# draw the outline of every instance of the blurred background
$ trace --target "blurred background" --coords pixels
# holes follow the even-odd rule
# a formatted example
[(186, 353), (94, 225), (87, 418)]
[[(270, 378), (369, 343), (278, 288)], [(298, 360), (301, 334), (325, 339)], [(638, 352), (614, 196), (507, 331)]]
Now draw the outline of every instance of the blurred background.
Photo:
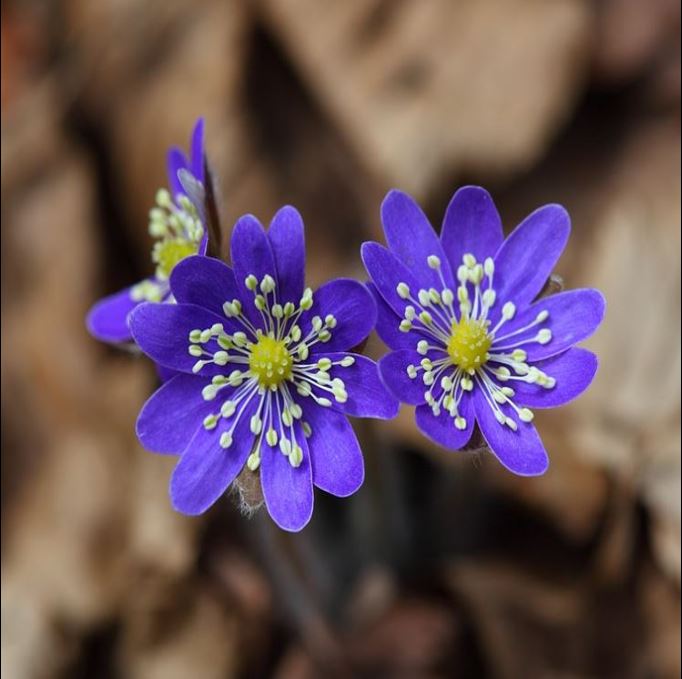
[[(2, 671), (6, 679), (79, 678), (125, 679), (370, 677), (673, 678), (680, 674), (680, 11), (677, 0), (350, 0), (339, 2), (312, 0), (97, 0), (2, 0)], [(149, 361), (99, 344), (86, 334), (83, 316), (94, 301), (152, 272), (146, 216), (158, 187), (165, 185), (165, 149), (185, 144), (199, 114), (207, 118), (207, 150), (221, 193), (224, 253), (235, 218), (249, 211), (267, 222), (283, 202), (298, 206), (307, 225), (310, 285), (338, 275), (364, 276), (357, 249), (364, 239), (381, 239), (378, 204), (391, 186), (413, 193), (438, 228), (451, 193), (462, 183), (482, 183), (494, 194), (507, 230), (541, 203), (562, 202), (573, 216), (573, 236), (557, 270), (569, 287), (598, 286), (609, 301), (607, 320), (588, 346), (601, 357), (601, 369), (590, 391), (572, 406), (536, 418), (551, 457), (550, 471), (540, 479), (514, 478), (488, 454), (445, 453), (418, 436), (409, 407), (393, 422), (357, 423), (366, 456), (367, 482), (355, 497), (341, 501), (317, 491), (315, 515), (305, 532), (292, 536), (278, 531), (263, 512), (245, 519), (228, 496), (200, 518), (185, 518), (170, 510), (166, 483), (175, 460), (144, 453), (134, 435), (136, 413), (157, 382)], [(379, 356), (381, 345), (374, 337), (366, 351)]]

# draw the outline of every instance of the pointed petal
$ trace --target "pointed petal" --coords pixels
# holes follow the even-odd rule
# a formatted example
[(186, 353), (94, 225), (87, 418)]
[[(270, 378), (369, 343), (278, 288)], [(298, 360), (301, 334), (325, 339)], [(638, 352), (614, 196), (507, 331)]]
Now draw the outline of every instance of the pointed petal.
[(311, 347), (312, 354), (349, 350), (359, 345), (370, 333), (374, 327), (376, 318), (376, 311), (373, 298), (364, 286), (356, 280), (340, 278), (328, 282), (315, 291), (311, 309), (303, 314), (299, 322), (304, 339), (311, 330), (313, 317), (318, 316), (323, 320), (329, 315), (333, 315), (338, 324), (331, 331), (331, 339), (326, 343), (319, 342)]
[[(515, 346), (536, 336), (539, 329), (544, 327), (552, 331), (551, 340), (545, 345), (535, 342), (521, 345), (527, 354), (529, 361), (541, 360), (560, 353), (591, 336), (603, 320), (605, 311), (605, 299), (599, 291), (592, 289), (577, 289), (559, 293), (543, 298), (518, 313), (512, 320), (505, 323), (500, 329), (491, 351), (497, 346)], [(505, 339), (509, 335), (533, 322), (542, 311), (550, 313), (546, 321), (526, 331)]]
[(423, 356), (412, 350), (402, 350), (389, 353), (381, 358), (378, 364), (381, 376), (385, 384), (395, 397), (402, 402), (414, 405), (420, 405), (425, 403), (424, 395), (426, 388), (419, 376), (413, 379), (408, 376), (407, 369), (408, 365), (418, 366)]
[(86, 325), (89, 331), (93, 336), (101, 341), (114, 343), (131, 341), (132, 337), (128, 324), (128, 314), (141, 302), (131, 299), (131, 288), (127, 288), (119, 292), (99, 300), (90, 310), (86, 319)]
[(462, 263), (463, 255), (467, 253), (473, 254), (480, 263), (488, 257), (494, 257), (502, 243), (504, 238), (500, 216), (490, 195), (485, 189), (477, 186), (464, 186), (455, 193), (446, 210), (441, 235), (442, 244), (454, 272)]
[(300, 531), (311, 519), (313, 508), (313, 491), (311, 467), (308, 445), (298, 422), (295, 428), (297, 441), (303, 452), (303, 459), (299, 467), (293, 467), (286, 456), (276, 447), (271, 447), (264, 443), (261, 449), (261, 482), (265, 501), (269, 514), (278, 526), (284, 530), (295, 532)]
[(346, 497), (357, 491), (364, 481), (364, 463), (362, 453), (356, 435), (345, 415), (317, 405), (308, 399), (298, 399), (301, 406), (305, 408), (303, 419), (310, 425), (312, 433), (308, 440), (312, 470), (312, 477), (314, 485), (329, 493), (338, 497)]
[(387, 303), (402, 320), (405, 308), (410, 302), (400, 297), (397, 292), (398, 283), (404, 283), (409, 287), (412, 297), (416, 299), (419, 289), (424, 287), (414, 276), (398, 259), (391, 251), (375, 242), (364, 242), (361, 247), (361, 256), (366, 269), (376, 288)]
[(200, 182), (204, 183), (204, 140), (205, 120), (201, 116), (196, 122), (192, 134), (190, 148), (190, 168), (192, 173)]
[(431, 407), (425, 404), (416, 407), (416, 423), (418, 428), (426, 437), (449, 450), (459, 450), (467, 444), (471, 437), (475, 420), (473, 410), (471, 397), (466, 394), (462, 397), (459, 407), (460, 414), (466, 421), (466, 426), (463, 431), (456, 428), (452, 417), (443, 408), (438, 416), (434, 416)]
[(207, 383), (206, 378), (181, 374), (176, 374), (153, 394), (143, 406), (136, 423), (136, 433), (143, 446), (149, 451), (170, 454), (179, 454), (183, 452), (201, 425), (205, 416), (215, 410), (215, 404), (204, 400), (202, 396), (202, 389)]
[(381, 207), (382, 220), (387, 243), (390, 249), (426, 288), (433, 287), (440, 290), (442, 285), (437, 271), (429, 267), (426, 259), (435, 254), (440, 260), (444, 278), (449, 288), (454, 286), (451, 268), (440, 241), (428, 219), (419, 206), (409, 195), (397, 190), (392, 190), (386, 196)]
[(567, 243), (570, 231), (570, 217), (563, 207), (552, 204), (537, 209), (516, 227), (500, 248), (495, 258), (494, 286), (499, 303), (493, 309), (499, 314), (502, 302), (512, 301), (519, 308), (533, 300), (542, 289), (553, 270)]
[(238, 220), (232, 232), (231, 245), (231, 258), (237, 286), (245, 314), (256, 328), (263, 328), (264, 323), (261, 315), (254, 305), (254, 293), (246, 288), (245, 281), (248, 275), (254, 275), (259, 283), (267, 273), (277, 282), (277, 275), (275, 263), (269, 240), (260, 222), (253, 216), (247, 214)]
[[(250, 418), (254, 409), (246, 406), (240, 416), (236, 415), (229, 420), (222, 420), (218, 427), (209, 431), (200, 425), (195, 435), (182, 455), (171, 477), (170, 492), (173, 507), (182, 514), (195, 515), (203, 513), (221, 497), (242, 469), (251, 451), (254, 440), (249, 428)], [(237, 417), (238, 421), (234, 431), (232, 445), (226, 449), (220, 446), (220, 435), (230, 427)]]
[(237, 331), (237, 324), (224, 317), (223, 304), (238, 298), (238, 291), (233, 270), (219, 259), (196, 255), (184, 259), (175, 266), (171, 274), (170, 283), (172, 292), (178, 303), (192, 304), (206, 308), (222, 318), (225, 325), (234, 325)]
[(583, 393), (590, 385), (593, 380), (598, 368), (598, 361), (596, 356), (590, 351), (580, 348), (571, 348), (563, 353), (533, 364), (536, 367), (555, 379), (556, 383), (553, 388), (547, 389), (534, 384), (529, 384), (519, 381), (513, 384), (516, 394), (514, 400), (517, 404), (535, 408), (548, 408), (561, 406), (573, 400)]
[[(473, 392), (474, 407), (477, 421), (484, 437), (491, 451), (508, 470), (518, 475), (525, 476), (533, 476), (543, 474), (546, 470), (549, 463), (546, 451), (538, 434), (533, 424), (524, 423), (515, 418), (518, 427), (516, 432), (506, 426), (500, 424), (495, 418), (491, 408), (477, 384)], [(506, 406), (505, 411), (511, 410)]]
[(268, 234), (277, 272), (277, 287), (276, 292), (278, 301), (282, 304), (289, 301), (297, 305), (303, 293), (305, 278), (305, 245), (303, 221), (298, 211), (291, 206), (285, 206), (276, 213), (271, 222)]
[(169, 188), (173, 200), (179, 194), (186, 194), (178, 177), (178, 171), (189, 168), (189, 161), (183, 152), (178, 147), (171, 147), (167, 154), (167, 173)]

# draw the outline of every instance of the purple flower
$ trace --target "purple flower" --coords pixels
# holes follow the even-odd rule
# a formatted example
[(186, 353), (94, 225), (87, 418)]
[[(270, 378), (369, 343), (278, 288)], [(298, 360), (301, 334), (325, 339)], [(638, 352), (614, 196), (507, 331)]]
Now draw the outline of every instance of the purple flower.
[(360, 447), (346, 416), (388, 418), (397, 415), (398, 403), (385, 389), (374, 361), (349, 351), (363, 341), (375, 326), (376, 310), (372, 296), (361, 283), (343, 278), (330, 281), (314, 292), (304, 286), (305, 251), (303, 222), (293, 207), (284, 207), (276, 214), (267, 233), (252, 215), (243, 216), (236, 224), (231, 237), (232, 269), (215, 258), (192, 256), (179, 263), (170, 275), (170, 286), (177, 305), (141, 304), (129, 316), (133, 337), (143, 351), (159, 364), (182, 373), (169, 380), (144, 405), (137, 423), (137, 434), (145, 447), (156, 452), (182, 454), (170, 481), (171, 504), (180, 512), (197, 515), (212, 506), (245, 467), (259, 474), (266, 506), (274, 521), (285, 530), (298, 531), (310, 520), (313, 507), (313, 485), (341, 498), (356, 492), (364, 480), (364, 467)]
[(152, 259), (156, 266), (155, 275), (97, 302), (89, 312), (86, 322), (90, 333), (99, 340), (115, 343), (130, 342), (132, 338), (128, 325), (128, 314), (143, 301), (163, 302), (172, 301), (168, 279), (175, 265), (187, 256), (206, 253), (207, 233), (204, 227), (203, 199), (204, 166), (204, 119), (199, 117), (192, 132), (190, 159), (179, 149), (174, 147), (169, 150), (167, 160), (167, 172), (170, 191), (161, 188), (157, 193), (155, 206), (150, 212), (149, 232), (157, 240), (152, 251)]
[(380, 373), (386, 385), (402, 401), (416, 406), (416, 425), (428, 438), (449, 449), (460, 449), (469, 442), (476, 422), (493, 453), (508, 470), (521, 475), (541, 475), (548, 466), (548, 457), (533, 423), (533, 409), (561, 406), (585, 391), (597, 371), (597, 356), (574, 345), (590, 336), (601, 322), (606, 305), (601, 294), (593, 289), (572, 290), (534, 301), (542, 289), (567, 243), (570, 229), (569, 215), (559, 205), (548, 205), (535, 210), (504, 240), (500, 217), (488, 192), (472, 186), (459, 189), (446, 210), (440, 240), (417, 204), (406, 194), (392, 190), (382, 204), (382, 218), (388, 249), (376, 243), (365, 243), (361, 250), (378, 306), (377, 332), (393, 351), (380, 360)]

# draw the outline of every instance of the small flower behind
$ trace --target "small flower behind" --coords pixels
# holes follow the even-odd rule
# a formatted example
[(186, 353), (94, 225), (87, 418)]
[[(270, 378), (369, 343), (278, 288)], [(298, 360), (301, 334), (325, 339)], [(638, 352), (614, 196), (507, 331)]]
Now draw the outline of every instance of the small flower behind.
[(114, 343), (126, 343), (133, 340), (128, 325), (129, 312), (143, 301), (160, 302), (172, 301), (169, 283), (170, 274), (177, 263), (190, 255), (206, 253), (207, 234), (203, 212), (204, 154), (204, 121), (202, 117), (196, 122), (192, 135), (189, 159), (179, 148), (171, 148), (168, 153), (167, 170), (170, 191), (162, 188), (157, 192), (155, 207), (150, 210), (149, 232), (156, 240), (152, 250), (152, 259), (156, 268), (153, 276), (97, 302), (90, 311), (86, 322), (90, 333), (99, 340)]
[(568, 214), (559, 205), (548, 205), (533, 212), (504, 241), (500, 217), (489, 194), (479, 186), (459, 189), (447, 209), (440, 240), (417, 204), (405, 193), (390, 191), (382, 206), (382, 217), (388, 249), (376, 243), (363, 244), (362, 258), (372, 280), (369, 286), (378, 304), (377, 332), (388, 346), (395, 350), (380, 361), (380, 373), (386, 385), (402, 401), (416, 406), (416, 425), (428, 438), (449, 449), (461, 449), (469, 442), (476, 422), (491, 451), (507, 469), (519, 475), (541, 475), (548, 467), (548, 458), (534, 425), (532, 408), (558, 407), (577, 397), (589, 386), (598, 368), (595, 354), (573, 346), (591, 335), (602, 321), (605, 307), (603, 296), (594, 289), (572, 290), (534, 301), (549, 277), (568, 240), (570, 225)]
[(142, 350), (161, 366), (180, 372), (157, 391), (144, 406), (137, 422), (137, 433), (144, 446), (155, 452), (182, 454), (169, 483), (173, 507), (186, 514), (200, 514), (210, 507), (226, 490), (244, 467), (259, 476), (266, 505), (272, 518), (282, 529), (296, 531), (304, 527), (313, 513), (313, 485), (341, 498), (354, 493), (365, 479), (361, 449), (346, 416), (390, 418), (397, 414), (398, 402), (384, 387), (374, 361), (350, 351), (364, 340), (375, 326), (376, 308), (371, 294), (358, 282), (346, 279), (332, 280), (314, 292), (304, 286), (305, 251), (303, 223), (296, 209), (284, 207), (276, 214), (268, 232), (250, 214), (237, 221), (231, 239), (232, 268), (210, 257), (189, 257), (176, 266), (170, 276), (170, 287), (177, 305), (141, 304), (130, 316), (131, 333)]

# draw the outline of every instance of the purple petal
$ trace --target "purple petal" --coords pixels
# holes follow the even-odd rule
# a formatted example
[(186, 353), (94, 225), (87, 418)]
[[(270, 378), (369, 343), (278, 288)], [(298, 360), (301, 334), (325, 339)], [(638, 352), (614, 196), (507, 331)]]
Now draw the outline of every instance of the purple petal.
[(162, 366), (158, 364), (155, 364), (156, 371), (160, 381), (163, 383), (168, 382), (173, 376), (184, 374), (175, 370)]
[[(145, 303), (138, 306), (130, 315), (130, 326), (133, 337), (144, 353), (163, 366), (186, 373), (192, 373), (192, 368), (198, 359), (188, 354), (189, 334), (193, 329), (206, 329), (217, 323), (224, 323), (226, 319), (196, 305), (184, 304), (167, 304)], [(224, 369), (211, 363), (202, 368), (199, 374), (209, 376), (223, 373)], [(217, 350), (217, 345), (213, 350)]]
[(419, 376), (413, 379), (406, 374), (408, 365), (418, 366), (423, 356), (413, 350), (402, 350), (392, 352), (384, 356), (379, 362), (380, 374), (385, 384), (392, 393), (402, 402), (414, 405), (420, 405), (425, 403), (424, 393), (426, 389)]
[(215, 404), (204, 400), (202, 396), (202, 388), (208, 383), (205, 378), (181, 374), (176, 374), (153, 394), (143, 406), (136, 423), (137, 436), (144, 447), (148, 450), (159, 453), (179, 454), (183, 452), (202, 423), (204, 417), (215, 409)]
[(440, 241), (428, 219), (419, 206), (409, 195), (397, 190), (392, 190), (386, 196), (381, 207), (382, 220), (387, 243), (390, 249), (426, 288), (434, 287), (440, 290), (443, 286), (437, 271), (429, 267), (426, 259), (433, 254), (440, 258), (443, 277), (450, 288), (454, 286), (451, 268)]
[[(171, 477), (170, 492), (173, 507), (179, 512), (190, 515), (201, 514), (220, 498), (242, 469), (253, 445), (254, 438), (249, 429), (250, 421), (254, 406), (245, 408), (229, 420), (222, 420), (214, 430), (207, 430), (200, 424), (195, 435), (182, 455)], [(231, 447), (224, 449), (219, 442), (221, 433), (229, 428), (238, 417)]]
[(271, 222), (268, 234), (277, 272), (277, 287), (276, 292), (278, 301), (283, 304), (289, 301), (297, 305), (303, 293), (305, 278), (305, 250), (304, 227), (301, 216), (297, 210), (290, 206), (285, 206), (276, 213)]
[(347, 415), (357, 417), (371, 417), (381, 419), (391, 419), (397, 415), (399, 408), (399, 402), (385, 387), (380, 377), (377, 364), (365, 356), (340, 352), (325, 354), (333, 362), (338, 361), (347, 356), (352, 356), (355, 360), (354, 364), (348, 367), (334, 366), (330, 372), (331, 378), (339, 378), (343, 380), (349, 399), (344, 403), (338, 403), (333, 397), (324, 392), (332, 401), (332, 408)]
[(254, 293), (246, 288), (245, 281), (248, 275), (254, 275), (259, 283), (267, 273), (276, 281), (277, 277), (275, 262), (268, 238), (260, 222), (253, 216), (247, 214), (238, 220), (232, 232), (231, 245), (231, 258), (237, 286), (244, 313), (258, 329), (263, 327), (263, 320), (261, 315), (254, 305)]
[(178, 303), (193, 304), (207, 309), (220, 316), (225, 326), (233, 324), (237, 331), (237, 324), (224, 317), (223, 304), (227, 301), (231, 301), (237, 298), (239, 293), (237, 287), (234, 274), (231, 268), (218, 259), (195, 255), (184, 259), (175, 266), (170, 277), (170, 285), (174, 296)]
[(311, 519), (313, 508), (313, 491), (311, 467), (307, 442), (298, 422), (295, 427), (297, 441), (303, 452), (303, 460), (299, 467), (295, 468), (291, 465), (287, 456), (283, 455), (277, 447), (271, 447), (264, 443), (261, 448), (261, 481), (264, 498), (269, 514), (278, 526), (284, 530), (296, 532), (301, 530)]
[(312, 433), (308, 441), (312, 470), (312, 478), (314, 485), (329, 493), (338, 497), (346, 497), (357, 491), (364, 481), (364, 463), (362, 453), (356, 436), (345, 415), (317, 405), (309, 399), (299, 399), (304, 409), (304, 419), (311, 427)]
[(311, 347), (311, 353), (325, 353), (349, 350), (359, 345), (370, 333), (374, 327), (376, 316), (376, 311), (373, 298), (364, 286), (357, 281), (349, 279), (335, 279), (323, 285), (314, 293), (312, 308), (302, 315), (299, 323), (304, 338), (311, 330), (313, 317), (318, 316), (324, 320), (329, 313), (337, 319), (337, 325), (331, 331), (331, 339), (325, 343), (319, 342)]
[(507, 469), (516, 474), (523, 476), (531, 476), (543, 474), (549, 465), (547, 454), (540, 438), (534, 426), (514, 418), (518, 426), (517, 431), (513, 431), (510, 427), (501, 424), (496, 420), (491, 407), (486, 400), (478, 385), (474, 388), (473, 397), (476, 418), (482, 433), (492, 452)]
[(515, 403), (535, 408), (549, 408), (561, 406), (575, 399), (589, 387), (597, 371), (598, 365), (598, 359), (593, 353), (581, 348), (571, 348), (563, 353), (533, 364), (533, 365), (557, 380), (553, 388), (547, 389), (534, 384), (517, 381), (512, 385), (516, 392)]
[(417, 298), (418, 290), (424, 287), (390, 250), (374, 242), (364, 242), (361, 247), (361, 256), (368, 273), (377, 289), (387, 303), (402, 320), (404, 313), (404, 309), (410, 302), (401, 298), (396, 291), (399, 283), (407, 284), (413, 298)]
[(178, 147), (171, 147), (167, 154), (167, 172), (169, 187), (173, 200), (179, 194), (186, 194), (178, 177), (178, 172), (182, 169), (188, 169), (189, 165), (189, 161), (183, 152)]
[(132, 337), (128, 324), (128, 315), (140, 302), (133, 300), (131, 296), (131, 288), (127, 288), (119, 292), (104, 298), (97, 302), (90, 310), (86, 319), (86, 325), (89, 331), (93, 336), (101, 341), (117, 343), (130, 341)]
[(546, 283), (567, 243), (570, 231), (570, 218), (565, 209), (558, 205), (547, 205), (536, 210), (517, 226), (500, 248), (495, 258), (494, 286), (498, 302), (494, 308), (499, 316), (499, 310), (504, 302), (511, 301), (520, 307), (534, 299)]
[(475, 420), (472, 405), (472, 398), (466, 393), (459, 404), (459, 413), (466, 421), (466, 427), (463, 431), (456, 428), (452, 417), (443, 408), (438, 416), (434, 416), (431, 407), (425, 404), (417, 407), (415, 412), (417, 427), (426, 437), (449, 450), (458, 450), (467, 444), (471, 437)]
[[(605, 309), (605, 300), (602, 294), (594, 289), (578, 289), (560, 293), (541, 299), (518, 313), (513, 320), (506, 322), (497, 333), (498, 337), (493, 345), (506, 346), (516, 345), (535, 336), (540, 328), (549, 328), (553, 334), (551, 340), (545, 345), (535, 342), (521, 345), (528, 355), (528, 361), (541, 360), (560, 353), (591, 336), (603, 320)], [(505, 340), (504, 337), (532, 323), (541, 311), (548, 311), (549, 315), (546, 321), (526, 331)]]
[(196, 122), (192, 134), (190, 148), (190, 168), (192, 173), (200, 182), (204, 183), (204, 138), (205, 120), (201, 116)]
[(375, 329), (383, 342), (390, 348), (396, 350), (404, 349), (413, 350), (422, 335), (415, 332), (403, 333), (399, 328), (400, 319), (390, 306), (386, 302), (373, 283), (369, 282), (365, 285), (372, 295), (377, 307), (377, 320), (375, 325)]
[(472, 253), (480, 263), (488, 257), (494, 257), (503, 241), (503, 232), (500, 216), (490, 195), (485, 189), (475, 186), (464, 186), (456, 192), (449, 204), (444, 217), (441, 235), (442, 244), (454, 272), (462, 263), (463, 254)]

